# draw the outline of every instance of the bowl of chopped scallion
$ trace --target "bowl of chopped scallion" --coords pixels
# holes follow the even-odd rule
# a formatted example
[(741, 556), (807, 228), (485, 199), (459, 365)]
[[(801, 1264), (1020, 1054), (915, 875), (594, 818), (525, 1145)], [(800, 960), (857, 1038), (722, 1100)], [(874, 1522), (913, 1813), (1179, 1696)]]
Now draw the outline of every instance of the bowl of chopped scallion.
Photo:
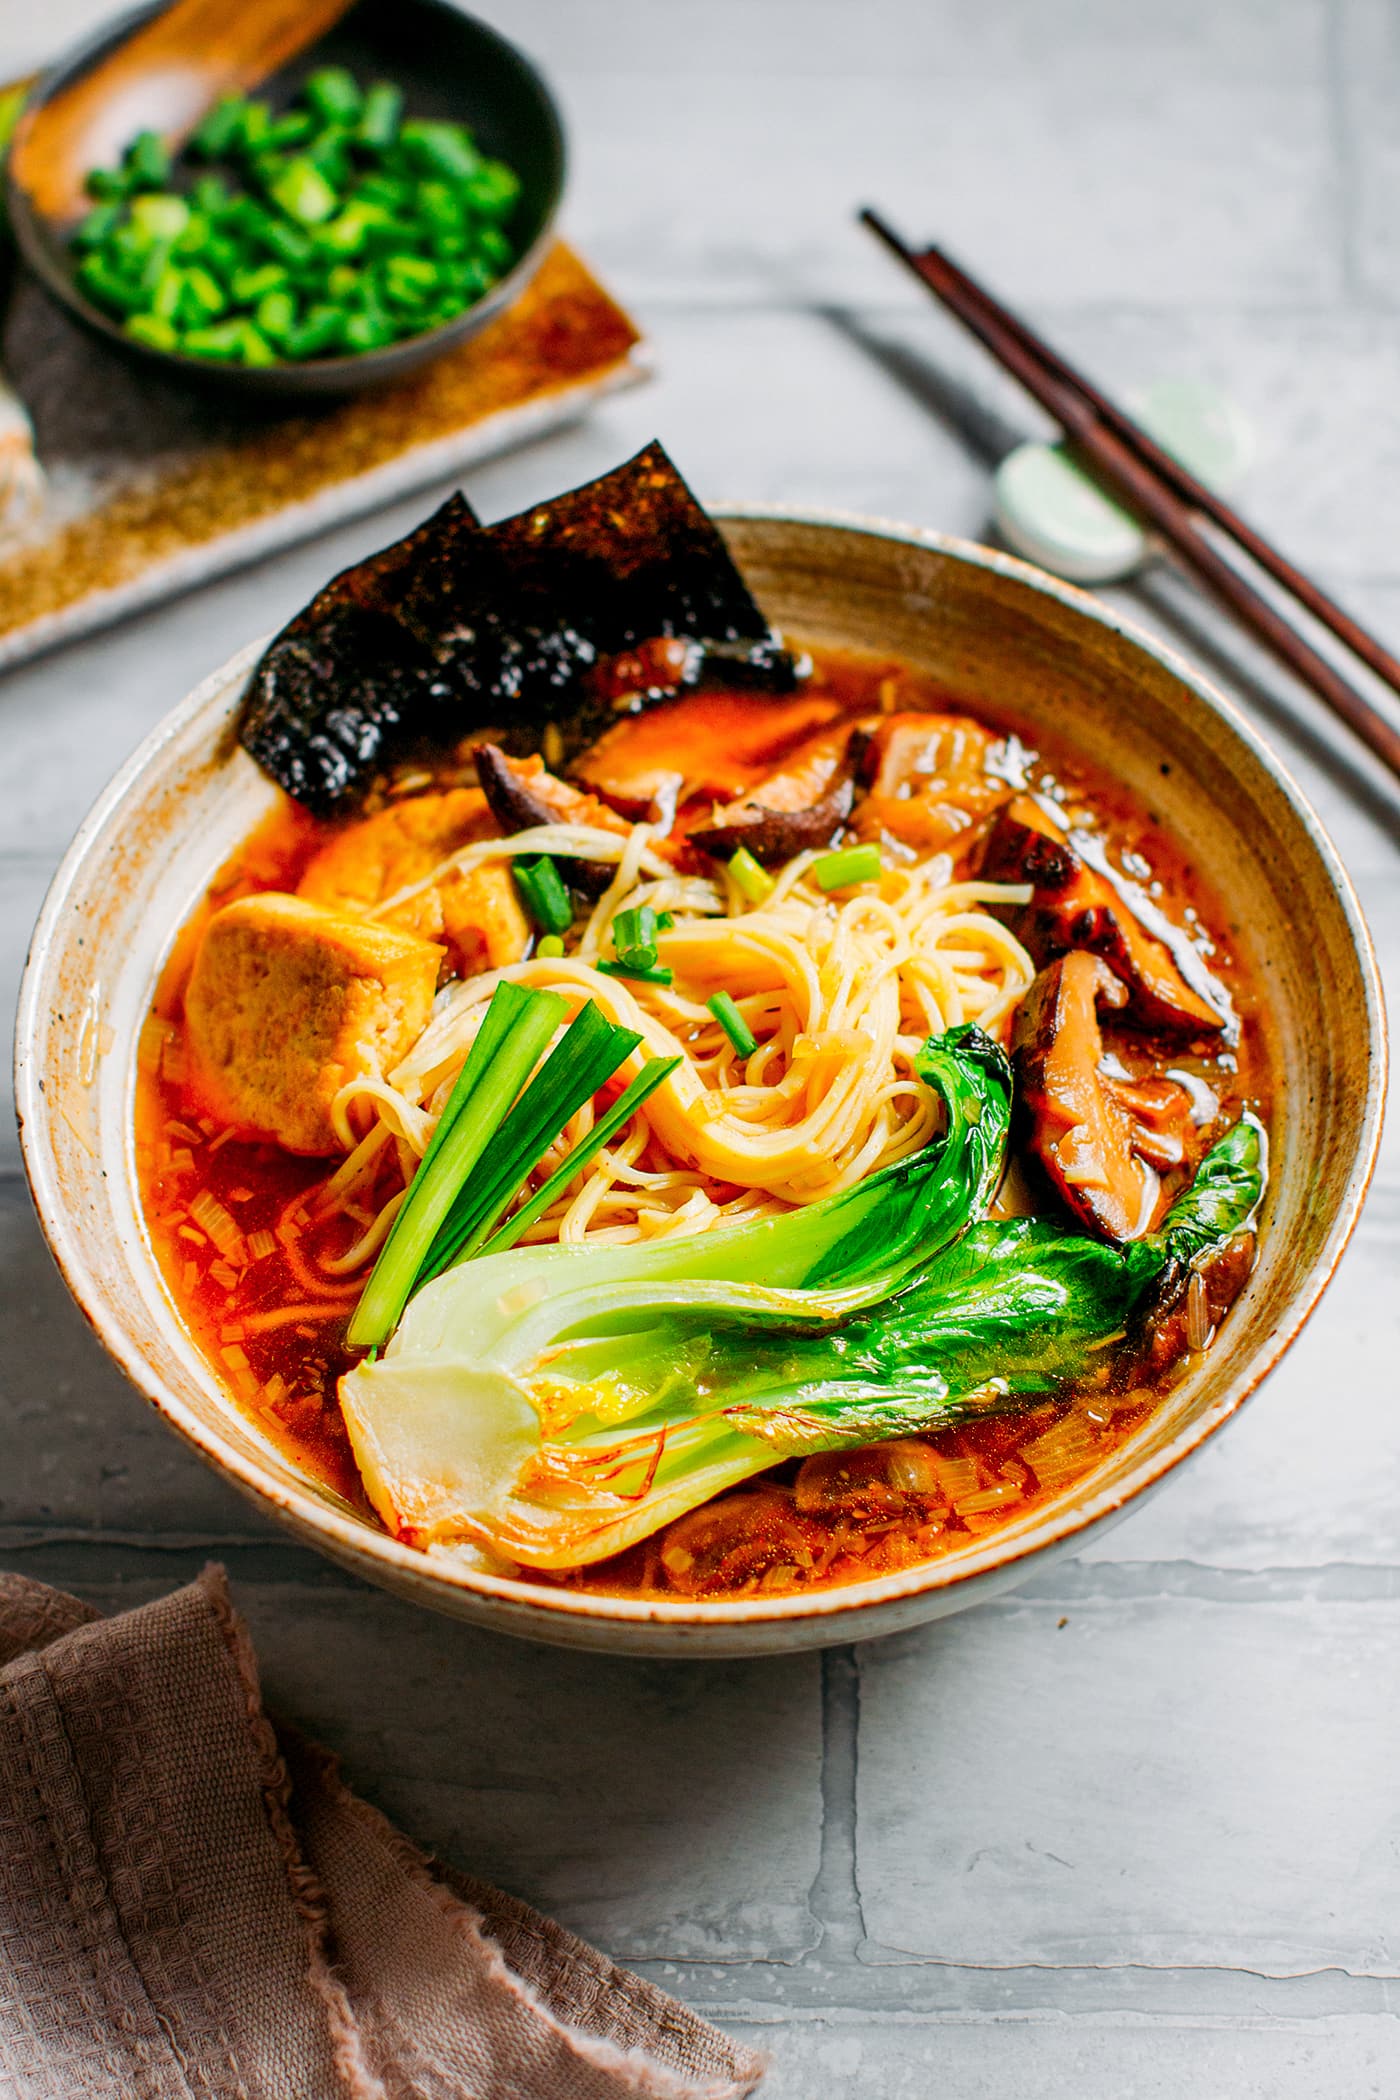
[[(189, 378), (262, 393), (341, 393), (397, 377), (479, 329), (518, 295), (544, 255), (562, 190), (566, 154), (554, 98), (529, 60), (494, 31), (442, 0), (361, 0), (330, 34), (255, 90), (219, 99), (187, 138), (161, 130), (159, 81), (152, 81), (148, 108), (133, 104), (130, 133), (86, 172), (87, 211), (62, 224), (44, 215), (10, 172), (9, 215), (23, 255), (47, 289), (86, 325), (137, 357)], [(157, 10), (147, 7), (100, 32), (43, 79), (30, 108), (73, 85)]]

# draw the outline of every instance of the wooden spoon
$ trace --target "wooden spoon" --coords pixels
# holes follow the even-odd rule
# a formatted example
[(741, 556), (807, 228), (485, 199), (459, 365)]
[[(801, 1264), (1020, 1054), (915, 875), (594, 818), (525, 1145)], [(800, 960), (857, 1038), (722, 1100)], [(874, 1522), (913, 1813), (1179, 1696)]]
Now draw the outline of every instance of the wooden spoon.
[(41, 214), (61, 222), (85, 208), (84, 178), (91, 167), (112, 165), (137, 132), (147, 127), (176, 142), (184, 137), (223, 93), (249, 90), (319, 38), (347, 9), (351, 0), (174, 0), (174, 4), (136, 31), (88, 73), (21, 120), (12, 148), (11, 173)]

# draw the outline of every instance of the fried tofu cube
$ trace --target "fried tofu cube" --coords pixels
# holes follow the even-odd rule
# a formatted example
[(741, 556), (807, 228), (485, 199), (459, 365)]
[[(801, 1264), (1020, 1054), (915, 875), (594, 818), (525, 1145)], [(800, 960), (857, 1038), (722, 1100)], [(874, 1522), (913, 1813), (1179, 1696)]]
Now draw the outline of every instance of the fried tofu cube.
[[(306, 866), (297, 894), (342, 912), (371, 914), (399, 891), (423, 880), (463, 847), (497, 835), (499, 829), (480, 790), (460, 789), (406, 798), (338, 832)], [(434, 883), (388, 914), (384, 922), (445, 943), (454, 973), (466, 977), (522, 959), (528, 945), (529, 927), (505, 864), (492, 863), (463, 873), (450, 868)]]
[(495, 859), (462, 873), (455, 871), (445, 878), (439, 890), (442, 936), (458, 974), (465, 978), (518, 961), (524, 957), (530, 940), (530, 926), (519, 899), (508, 862)]
[(443, 951), (415, 934), (343, 914), (296, 896), (268, 891), (238, 899), (213, 914), (202, 936), (186, 993), (185, 1009), (194, 1078), (210, 1113), (250, 1137), (272, 1140), (291, 1152), (317, 1157), (341, 1151), (329, 1110), (342, 1085), (356, 1076), (385, 1074), (407, 1053), (429, 1021)]

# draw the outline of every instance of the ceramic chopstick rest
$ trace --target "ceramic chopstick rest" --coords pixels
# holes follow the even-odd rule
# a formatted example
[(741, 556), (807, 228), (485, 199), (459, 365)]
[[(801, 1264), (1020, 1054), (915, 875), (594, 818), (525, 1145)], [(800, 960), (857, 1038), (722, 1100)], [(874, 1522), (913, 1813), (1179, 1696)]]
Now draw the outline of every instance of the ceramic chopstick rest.
[[(1017, 447), (1001, 461), (994, 479), (996, 523), (1005, 540), (1017, 552), (1070, 581), (1103, 583), (1127, 576), (1140, 567), (1151, 551), (1149, 535), (1072, 460), (1064, 446), (1029, 442)], [(1254, 456), (1253, 432), (1236, 406), (1206, 382), (1180, 379), (1161, 381), (1134, 399), (1132, 409), (1143, 427), (1202, 481), (1222, 494), (1235, 487)]]

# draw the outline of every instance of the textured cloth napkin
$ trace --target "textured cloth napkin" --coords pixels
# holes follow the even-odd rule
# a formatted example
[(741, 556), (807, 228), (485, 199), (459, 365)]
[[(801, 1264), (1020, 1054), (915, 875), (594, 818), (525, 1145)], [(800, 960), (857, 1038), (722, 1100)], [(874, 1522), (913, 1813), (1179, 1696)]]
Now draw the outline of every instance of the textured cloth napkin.
[(107, 1620), (53, 1589), (0, 1574), (0, 2095), (5, 2100), (427, 2100), (738, 2100), (758, 2083), (762, 2061), (528, 1907), (429, 1860), (343, 1785), (332, 1757), (265, 1716), (252, 1651), (217, 1568), (170, 1597)]

